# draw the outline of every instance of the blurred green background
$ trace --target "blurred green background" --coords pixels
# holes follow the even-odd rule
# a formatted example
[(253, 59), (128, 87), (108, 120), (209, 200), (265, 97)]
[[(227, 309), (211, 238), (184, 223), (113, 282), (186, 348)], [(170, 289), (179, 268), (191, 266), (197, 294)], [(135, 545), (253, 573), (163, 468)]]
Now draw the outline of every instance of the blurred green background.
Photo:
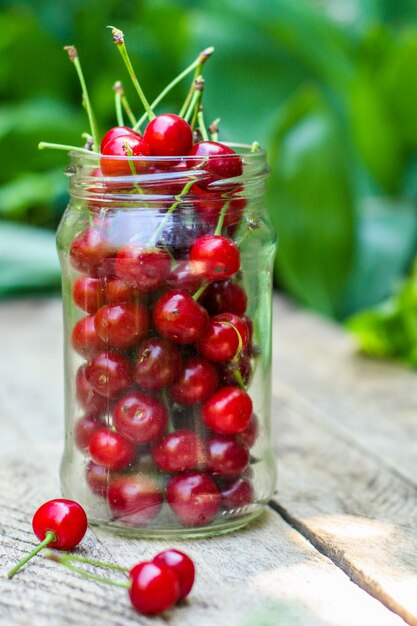
[[(76, 75), (62, 46), (76, 44), (102, 132), (115, 123), (112, 84), (122, 78), (131, 103), (137, 101), (105, 25), (114, 24), (124, 31), (130, 53), (146, 93), (152, 98), (205, 47), (213, 44), (217, 50), (205, 68), (205, 109), (208, 120), (221, 116), (221, 139), (250, 142), (257, 140), (268, 148), (271, 173), (267, 203), (279, 234), (280, 244), (276, 265), (276, 285), (307, 306), (327, 316), (342, 320), (356, 313), (350, 325), (358, 335), (364, 349), (372, 354), (398, 356), (417, 364), (417, 276), (410, 274), (417, 247), (417, 7), (416, 0), (133, 0), (124, 3), (119, 0), (1, 0), (0, 87), (2, 104), (0, 114), (0, 296), (58, 288), (59, 278), (53, 234), (66, 204), (65, 153), (37, 151), (38, 140), (80, 145), (80, 134), (88, 128)], [(164, 103), (164, 109), (178, 111), (188, 87), (187, 81)]]

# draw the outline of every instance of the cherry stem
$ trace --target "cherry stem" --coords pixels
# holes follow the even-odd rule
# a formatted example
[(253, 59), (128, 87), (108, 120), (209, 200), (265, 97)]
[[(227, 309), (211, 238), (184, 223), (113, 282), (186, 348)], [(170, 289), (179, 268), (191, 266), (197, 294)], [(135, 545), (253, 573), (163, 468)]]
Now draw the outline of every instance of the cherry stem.
[[(126, 140), (124, 143), (124, 148), (128, 157), (129, 157), (133, 157), (133, 153), (131, 148), (128, 142)], [(131, 171), (132, 176), (137, 176), (137, 172), (133, 161), (129, 158), (128, 159), (128, 161), (129, 167)], [(135, 182), (134, 181), (133, 186), (139, 193), (143, 195), (143, 191), (141, 187)]]
[(200, 61), (196, 67), (194, 78), (182, 107), (179, 114), (182, 117), (184, 117), (193, 96), (194, 90), (194, 83), (197, 78), (201, 75), (203, 67), (205, 62), (211, 55), (214, 51), (214, 47), (210, 47), (200, 53), (199, 57)]
[(215, 141), (217, 142), (219, 138), (219, 128), (220, 118), (216, 118), (210, 125), (208, 131), (209, 129), (210, 139), (211, 141)]
[(117, 122), (119, 126), (124, 126), (124, 122), (122, 108), (122, 103), (121, 101), (123, 90), (122, 86), (119, 80), (113, 85), (113, 89), (115, 93), (115, 105)]
[[(122, 572), (129, 572), (130, 568), (119, 565), (85, 557), (84, 556), (65, 553), (64, 558), (69, 561), (73, 561), (82, 563), (86, 563), (93, 566), (98, 567), (109, 569)], [(57, 555), (51, 551), (46, 551), (45, 556), (51, 560), (57, 561)]]
[(100, 153), (83, 148), (69, 145), (52, 143), (44, 142), (40, 142), (38, 145), (38, 149), (42, 150), (43, 149), (51, 149), (67, 151), (72, 151), (90, 155), (91, 156), (100, 157), (101, 155)]
[(88, 92), (77, 51), (75, 47), (71, 45), (63, 47), (67, 51), (70, 60), (74, 65), (78, 76), (82, 91), (83, 100), (83, 104), (87, 112), (92, 136), (93, 138), (93, 146), (94, 150), (98, 150), (99, 146), (99, 136), (97, 124), (91, 103)]
[[(211, 55), (215, 48), (211, 47), (200, 53), (198, 57), (184, 70), (166, 86), (153, 102), (151, 104), (151, 108), (154, 109), (173, 88), (194, 69), (200, 67), (200, 72), (205, 60)], [(145, 113), (134, 126), (133, 129), (138, 131), (144, 122), (147, 117)], [(201, 58), (204, 54), (204, 61), (201, 63)]]
[[(198, 120), (198, 116), (201, 106), (204, 88), (204, 79), (200, 76), (195, 80), (194, 87), (198, 95), (195, 102), (194, 109), (192, 113), (192, 116), (190, 124), (193, 131), (195, 130), (196, 124)], [(207, 139), (208, 141), (207, 130), (206, 132)], [(200, 127), (201, 134), (203, 134)]]
[(128, 581), (119, 581), (95, 575), (87, 571), (72, 564), (70, 558), (69, 560), (68, 555), (58, 555), (54, 553), (50, 552), (47, 556), (50, 560), (55, 561), (59, 563), (68, 569), (75, 572), (81, 576), (89, 579), (98, 582), (120, 587), (129, 588), (131, 583)]
[(191, 118), (196, 109), (198, 111), (201, 99), (201, 93), (200, 95), (201, 87), (202, 83), (200, 79), (202, 77), (197, 77), (194, 82), (193, 87), (193, 92), (191, 100), (188, 108), (183, 118), (188, 122)]
[(257, 141), (254, 141), (251, 146), (251, 150), (250, 151), (251, 153), (255, 153), (259, 151), (260, 151), (261, 146), (260, 145)]
[(27, 563), (30, 559), (40, 552), (41, 550), (52, 542), (57, 541), (57, 537), (55, 533), (51, 531), (47, 531), (44, 540), (37, 546), (25, 557), (11, 569), (8, 573), (8, 579), (12, 578), (23, 565)]
[(134, 86), (145, 109), (147, 117), (151, 120), (156, 117), (141, 87), (130, 60), (124, 40), (124, 35), (121, 30), (111, 26), (108, 27), (112, 29), (113, 41), (116, 44), (124, 62)]
[(240, 247), (250, 234), (259, 227), (258, 219), (254, 218), (250, 219), (248, 225), (247, 229), (242, 236), (239, 241), (235, 243), (237, 247)]
[(200, 297), (208, 287), (209, 285), (209, 283), (207, 283), (199, 288), (193, 295), (192, 298), (197, 302)]
[(230, 198), (229, 200), (225, 202), (221, 210), (214, 234), (216, 236), (222, 235), (221, 234), (226, 214), (232, 200)]
[(187, 194), (189, 190), (196, 181), (198, 179), (193, 178), (185, 184), (179, 195), (175, 196), (176, 200), (167, 211), (164, 216), (159, 225), (156, 229), (148, 242), (148, 245), (154, 245), (163, 230), (164, 227), (169, 216), (182, 202), (183, 196)]
[(209, 136), (205, 125), (204, 118), (203, 108), (200, 106), (197, 116), (198, 123), (200, 131), (204, 141), (209, 141)]
[(234, 369), (233, 371), (233, 375), (239, 386), (242, 390), (247, 391), (247, 388), (244, 383), (241, 373), (239, 369)]

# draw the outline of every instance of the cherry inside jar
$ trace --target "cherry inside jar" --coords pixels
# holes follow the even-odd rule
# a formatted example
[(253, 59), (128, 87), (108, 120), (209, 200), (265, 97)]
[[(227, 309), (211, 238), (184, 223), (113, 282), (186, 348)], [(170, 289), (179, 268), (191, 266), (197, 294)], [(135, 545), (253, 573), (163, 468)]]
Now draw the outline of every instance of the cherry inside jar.
[(58, 230), (57, 243), (62, 269), (65, 339), (66, 438), (61, 474), (63, 494), (80, 502), (92, 523), (143, 536), (201, 536), (233, 531), (261, 514), (275, 487), (275, 468), (270, 437), (271, 313), (272, 268), (276, 245), (275, 234), (263, 201), (267, 171), (265, 152), (238, 145), (230, 155), (225, 154), (227, 178), (219, 177), (208, 156), (194, 155), (183, 157), (96, 157), (72, 152), (68, 169), (71, 198)]

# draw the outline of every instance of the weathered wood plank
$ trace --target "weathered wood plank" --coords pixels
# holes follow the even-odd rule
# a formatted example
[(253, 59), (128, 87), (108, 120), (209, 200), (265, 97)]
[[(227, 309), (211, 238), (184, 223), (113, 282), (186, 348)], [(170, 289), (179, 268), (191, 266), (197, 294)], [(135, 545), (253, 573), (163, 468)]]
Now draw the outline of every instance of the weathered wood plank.
[[(53, 495), (56, 483), (43, 465), (30, 464), (17, 457), (17, 464), (3, 465), (0, 474), (0, 482), (4, 487), (1, 492), (0, 529), (2, 540), (0, 547), (0, 625), (44, 626), (88, 626), (99, 621), (104, 626), (143, 624), (164, 625), (167, 619), (173, 626), (255, 626), (262, 624), (273, 626), (296, 624), (302, 626), (354, 626), (366, 615), (369, 622), (384, 626), (399, 626), (403, 621), (351, 582), (345, 574), (311, 546), (303, 537), (284, 522), (279, 515), (270, 510), (264, 518), (238, 534), (214, 539), (191, 541), (143, 541), (114, 536), (97, 530), (90, 531), (81, 551), (96, 558), (112, 560), (129, 566), (140, 560), (152, 557), (159, 550), (173, 545), (187, 552), (195, 559), (199, 576), (190, 599), (163, 618), (147, 619), (137, 615), (130, 607), (124, 590), (87, 581), (39, 556), (11, 581), (5, 578), (6, 570), (35, 543), (30, 528), (30, 514), (39, 502)], [(56, 468), (50, 467), (54, 477)]]
[(277, 510), (319, 549), (328, 556), (362, 587), (404, 618), (409, 623), (417, 626), (417, 489), (367, 456), (359, 449), (330, 432), (326, 423), (318, 424), (316, 416), (311, 416), (303, 404), (298, 406), (291, 391), (277, 383), (275, 389), (275, 411), (278, 416), (277, 453), (280, 460), (279, 493), (275, 498)]
[(274, 379), (278, 385), (286, 385), (299, 402), (308, 408), (310, 416), (316, 415), (318, 422), (331, 424), (340, 437), (344, 437), (378, 458), (379, 462), (417, 485), (417, 428), (416, 424), (417, 406), (417, 374), (395, 363), (371, 360), (358, 354), (352, 338), (335, 325), (310, 313), (303, 312), (285, 300), (276, 297), (274, 304)]

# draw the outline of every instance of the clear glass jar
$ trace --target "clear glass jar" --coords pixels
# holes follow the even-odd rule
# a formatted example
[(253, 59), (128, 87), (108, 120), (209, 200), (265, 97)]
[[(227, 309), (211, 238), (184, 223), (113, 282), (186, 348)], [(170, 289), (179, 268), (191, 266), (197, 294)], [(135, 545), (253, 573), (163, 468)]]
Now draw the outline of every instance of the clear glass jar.
[[(69, 175), (71, 200), (58, 229), (57, 242), (61, 262), (65, 335), (65, 377), (66, 437), (61, 473), (63, 495), (81, 502), (91, 523), (140, 536), (204, 536), (238, 529), (260, 514), (273, 493), (276, 476), (270, 433), (271, 365), (271, 310), (272, 268), (276, 245), (275, 233), (264, 204), (265, 181), (268, 170), (264, 151), (251, 152), (249, 146), (233, 145), (238, 154), (206, 159), (199, 157), (102, 157), (77, 153), (70, 154)], [(235, 177), (219, 179), (219, 170)]]

